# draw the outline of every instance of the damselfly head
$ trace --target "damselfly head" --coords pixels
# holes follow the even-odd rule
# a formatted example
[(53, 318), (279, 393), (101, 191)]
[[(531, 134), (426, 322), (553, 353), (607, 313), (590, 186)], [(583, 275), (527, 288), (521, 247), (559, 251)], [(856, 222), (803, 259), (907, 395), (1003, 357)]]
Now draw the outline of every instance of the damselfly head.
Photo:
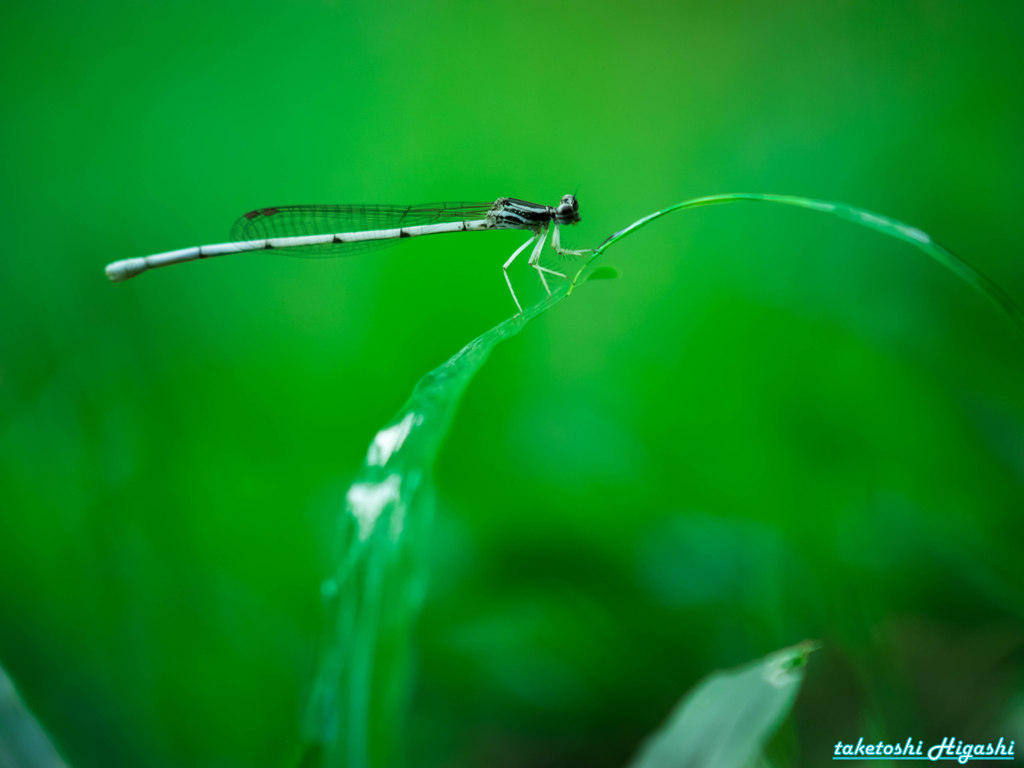
[(561, 198), (560, 204), (556, 207), (554, 216), (556, 223), (568, 225), (580, 222), (579, 205), (575, 196), (571, 194), (567, 194)]

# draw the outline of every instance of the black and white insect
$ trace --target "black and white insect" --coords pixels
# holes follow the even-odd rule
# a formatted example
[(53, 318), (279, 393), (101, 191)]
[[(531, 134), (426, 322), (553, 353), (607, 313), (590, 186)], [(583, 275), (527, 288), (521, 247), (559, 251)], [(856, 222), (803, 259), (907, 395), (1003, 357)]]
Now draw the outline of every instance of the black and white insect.
[(233, 253), (264, 250), (279, 250), (292, 255), (315, 257), (342, 255), (389, 245), (395, 240), (423, 235), (508, 229), (526, 230), (532, 234), (503, 264), (503, 274), (517, 308), (523, 312), (508, 274), (508, 269), (519, 255), (533, 244), (528, 264), (536, 270), (546, 291), (551, 293), (545, 274), (566, 278), (565, 274), (540, 265), (540, 258), (551, 227), (553, 231), (551, 243), (553, 250), (560, 255), (582, 256), (590, 251), (561, 248), (560, 226), (580, 222), (579, 205), (575, 195), (562, 196), (558, 206), (549, 206), (512, 198), (500, 198), (492, 203), (445, 203), (414, 206), (362, 205), (301, 205), (257, 209), (242, 216), (231, 229), (232, 242), (194, 247), (113, 262), (105, 268), (109, 280), (120, 282), (154, 268)]

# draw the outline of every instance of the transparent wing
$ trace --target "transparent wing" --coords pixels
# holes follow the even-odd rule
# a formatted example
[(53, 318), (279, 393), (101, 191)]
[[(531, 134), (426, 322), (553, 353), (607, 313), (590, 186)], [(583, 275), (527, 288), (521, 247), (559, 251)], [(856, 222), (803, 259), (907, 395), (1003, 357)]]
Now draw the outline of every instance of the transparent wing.
[[(484, 219), (494, 203), (449, 202), (409, 206), (369, 205), (302, 205), (274, 207), (258, 209), (245, 214), (236, 221), (230, 235), (232, 242), (324, 234), (335, 234), (387, 229), (455, 221)], [(295, 256), (318, 258), (352, 254), (387, 247), (395, 243), (397, 239), (339, 243), (275, 249), (275, 251)]]

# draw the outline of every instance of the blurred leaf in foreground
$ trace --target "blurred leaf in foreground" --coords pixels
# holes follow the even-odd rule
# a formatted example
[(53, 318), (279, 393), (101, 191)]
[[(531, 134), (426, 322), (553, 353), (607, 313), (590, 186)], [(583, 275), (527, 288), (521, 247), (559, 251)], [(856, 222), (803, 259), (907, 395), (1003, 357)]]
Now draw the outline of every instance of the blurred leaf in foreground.
[(816, 646), (807, 642), (776, 652), (761, 660), (735, 670), (713, 673), (683, 699), (662, 729), (651, 737), (629, 768), (744, 768), (752, 764), (765, 743), (788, 713), (803, 679), (803, 671), (808, 655)]

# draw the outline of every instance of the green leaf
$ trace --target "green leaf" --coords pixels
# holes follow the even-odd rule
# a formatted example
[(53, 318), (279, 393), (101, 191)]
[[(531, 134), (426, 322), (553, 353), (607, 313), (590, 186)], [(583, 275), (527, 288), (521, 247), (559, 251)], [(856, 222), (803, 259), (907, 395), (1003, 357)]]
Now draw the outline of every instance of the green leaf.
[(763, 746), (789, 712), (803, 679), (803, 671), (808, 654), (816, 648), (813, 643), (804, 643), (792, 648), (781, 650), (747, 666), (710, 675), (683, 699), (662, 729), (651, 736), (629, 768), (746, 768), (757, 758)]
[[(397, 755), (410, 676), (409, 639), (425, 588), (424, 560), (433, 516), (432, 473), (437, 454), (466, 387), (497, 344), (516, 335), (530, 321), (570, 294), (582, 274), (612, 245), (667, 213), (692, 207), (747, 200), (785, 204), (830, 213), (915, 245), (996, 303), (1024, 330), (1024, 313), (1001, 288), (919, 230), (890, 218), (838, 203), (778, 195), (731, 194), (689, 200), (651, 214), (609, 237), (590, 257), (573, 279), (556, 288), (552, 295), (476, 338), (441, 366), (424, 376), (393, 420), (376, 434), (338, 520), (332, 570), (321, 582), (323, 614), (319, 655), (304, 723), (305, 746), (299, 760), (303, 766), (360, 768), (393, 764)], [(646, 747), (635, 768), (675, 765), (740, 766), (753, 755), (787, 712), (801, 678), (800, 666), (809, 648), (805, 645), (774, 655), (751, 667), (711, 677), (685, 701), (667, 728)], [(591, 271), (589, 278), (606, 279), (616, 274), (609, 266)]]
[(332, 568), (320, 584), (323, 616), (319, 655), (304, 723), (304, 747), (298, 763), (304, 766), (361, 767), (394, 765), (400, 744), (409, 677), (409, 637), (425, 591), (424, 557), (428, 549), (434, 509), (432, 478), (434, 461), (467, 385), (497, 344), (516, 335), (528, 322), (568, 295), (567, 282), (549, 298), (510, 318), (472, 341), (445, 363), (423, 377), (396, 416), (374, 438), (337, 521), (338, 538), (333, 547)]

